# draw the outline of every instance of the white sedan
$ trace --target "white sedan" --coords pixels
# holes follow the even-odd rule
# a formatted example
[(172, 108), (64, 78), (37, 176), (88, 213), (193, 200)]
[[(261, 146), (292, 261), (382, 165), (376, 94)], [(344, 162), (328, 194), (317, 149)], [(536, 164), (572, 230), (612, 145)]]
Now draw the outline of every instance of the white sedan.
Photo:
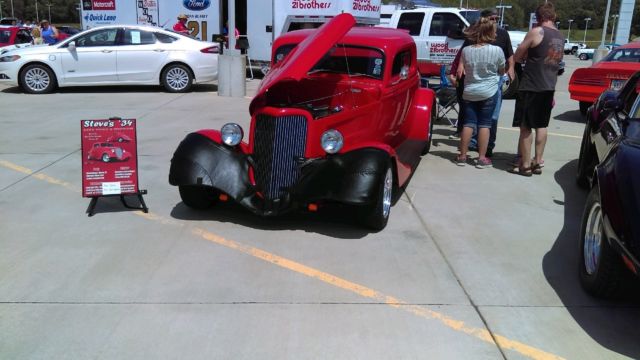
[(141, 26), (114, 25), (94, 28), (78, 34), (54, 45), (48, 46), (36, 46), (13, 50), (0, 54), (0, 82), (18, 85), (27, 93), (41, 94), (51, 92), (58, 86), (131, 85), (163, 85), (168, 92), (185, 92), (191, 89), (192, 84), (216, 80), (218, 73), (218, 60), (219, 44), (204, 42), (182, 35), (155, 27)]

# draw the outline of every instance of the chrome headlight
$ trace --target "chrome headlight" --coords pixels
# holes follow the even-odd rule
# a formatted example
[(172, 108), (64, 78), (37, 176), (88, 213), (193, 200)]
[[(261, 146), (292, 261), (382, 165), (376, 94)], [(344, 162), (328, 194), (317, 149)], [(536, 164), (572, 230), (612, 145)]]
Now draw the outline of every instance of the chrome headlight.
[(8, 56), (4, 56), (0, 57), (0, 62), (12, 62), (20, 59), (21, 57), (18, 55), (6, 55)]
[(221, 129), (221, 138), (223, 143), (229, 146), (233, 146), (237, 145), (242, 141), (243, 135), (243, 130), (238, 124), (234, 123), (228, 123), (223, 125)]
[(324, 132), (321, 137), (321, 145), (324, 151), (330, 154), (334, 154), (338, 152), (343, 147), (344, 143), (342, 134), (337, 130), (331, 129)]

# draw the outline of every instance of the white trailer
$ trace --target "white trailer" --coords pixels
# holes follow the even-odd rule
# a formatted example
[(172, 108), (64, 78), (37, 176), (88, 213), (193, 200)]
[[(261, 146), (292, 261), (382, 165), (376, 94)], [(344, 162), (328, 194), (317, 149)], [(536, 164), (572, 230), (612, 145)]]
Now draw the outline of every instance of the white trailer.
[[(238, 12), (236, 15), (237, 23), (246, 24), (246, 31), (240, 25), (242, 36), (246, 36), (249, 43), (248, 54), (252, 61), (269, 62), (272, 42), (282, 33), (303, 28), (315, 28), (337, 15), (344, 12), (352, 13), (360, 25), (377, 25), (380, 21), (381, 0), (234, 0)], [(212, 41), (214, 35), (220, 34), (225, 26), (223, 22), (227, 15), (223, 13), (228, 0), (81, 0), (81, 21), (83, 29), (102, 25), (125, 24), (144, 24), (170, 29), (175, 23), (178, 14), (185, 14), (188, 18), (187, 26), (191, 31), (191, 35), (206, 41)], [(246, 12), (246, 19), (239, 20), (243, 12)]]
[(317, 28), (331, 18), (343, 12), (351, 13), (355, 17), (358, 24), (365, 25), (378, 25), (380, 21), (381, 0), (273, 0), (269, 1), (261, 0), (248, 1), (247, 12), (247, 35), (250, 45), (248, 53), (252, 61), (266, 62), (270, 61), (271, 47), (273, 42), (280, 34), (295, 30), (307, 28)]

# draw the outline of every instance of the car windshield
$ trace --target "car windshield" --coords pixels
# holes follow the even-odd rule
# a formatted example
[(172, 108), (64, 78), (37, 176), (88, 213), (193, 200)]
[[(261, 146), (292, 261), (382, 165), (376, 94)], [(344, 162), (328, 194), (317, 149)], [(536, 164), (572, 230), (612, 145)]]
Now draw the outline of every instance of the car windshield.
[(348, 45), (338, 45), (330, 50), (308, 73), (328, 72), (346, 74), (353, 76), (366, 76), (378, 79), (382, 78), (384, 66), (384, 55), (380, 50), (371, 48)]
[(603, 60), (604, 61), (632, 62), (640, 62), (640, 48), (626, 48), (624, 49), (618, 49), (614, 50), (607, 55)]
[(473, 24), (474, 23), (479, 19), (480, 15), (480, 11), (476, 10), (467, 10), (465, 11), (460, 11), (460, 14), (467, 20), (469, 24)]

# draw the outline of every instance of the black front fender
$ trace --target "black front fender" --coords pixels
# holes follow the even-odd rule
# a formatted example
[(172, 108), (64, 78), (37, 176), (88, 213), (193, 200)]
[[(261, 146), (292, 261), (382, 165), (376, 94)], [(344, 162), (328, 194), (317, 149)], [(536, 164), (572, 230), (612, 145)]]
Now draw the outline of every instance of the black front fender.
[(312, 202), (320, 200), (337, 202), (356, 205), (372, 204), (377, 198), (380, 184), (384, 178), (386, 170), (390, 163), (390, 156), (386, 151), (374, 148), (363, 148), (343, 154), (335, 155), (322, 159), (318, 159), (303, 167), (301, 171), (301, 177), (293, 193), (294, 198), (306, 202)]
[(199, 133), (191, 133), (182, 141), (174, 153), (171, 163), (169, 175), (169, 183), (176, 186), (187, 185), (200, 185), (213, 187), (227, 194), (238, 201), (250, 196), (253, 187), (249, 181), (248, 172), (249, 166), (246, 155), (241, 152), (218, 143)]

